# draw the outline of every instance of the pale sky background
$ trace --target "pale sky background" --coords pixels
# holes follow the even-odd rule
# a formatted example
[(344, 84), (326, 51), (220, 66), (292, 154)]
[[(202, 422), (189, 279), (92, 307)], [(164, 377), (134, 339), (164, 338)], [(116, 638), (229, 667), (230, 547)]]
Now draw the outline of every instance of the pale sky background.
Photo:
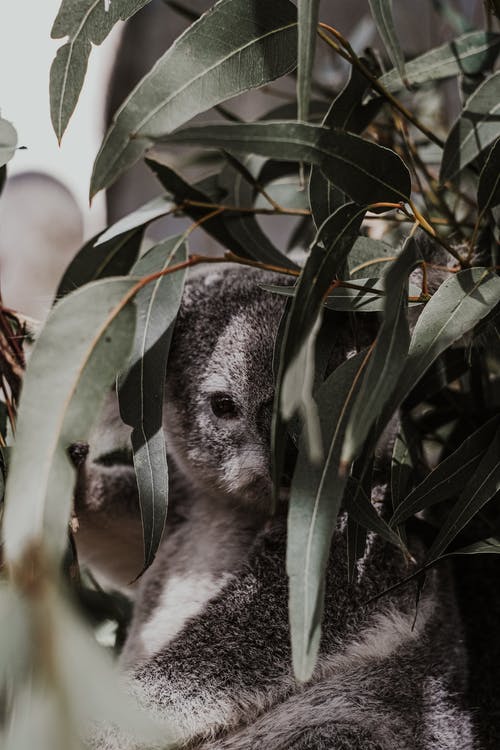
[(101, 47), (93, 47), (83, 91), (60, 148), (51, 125), (48, 94), (50, 65), (58, 48), (64, 41), (50, 39), (50, 30), (61, 0), (3, 0), (0, 4), (0, 27), (2, 31), (0, 47), (0, 107), (2, 117), (12, 122), (18, 131), (19, 145), (28, 146), (27, 150), (18, 151), (8, 166), (9, 173), (14, 174), (30, 170), (39, 170), (47, 172), (62, 181), (71, 191), (78, 202), (84, 217), (85, 236), (89, 237), (105, 225), (104, 194), (97, 195), (89, 210), (88, 193), (92, 165), (103, 135), (102, 122), (107, 79), (119, 33), (119, 23)]

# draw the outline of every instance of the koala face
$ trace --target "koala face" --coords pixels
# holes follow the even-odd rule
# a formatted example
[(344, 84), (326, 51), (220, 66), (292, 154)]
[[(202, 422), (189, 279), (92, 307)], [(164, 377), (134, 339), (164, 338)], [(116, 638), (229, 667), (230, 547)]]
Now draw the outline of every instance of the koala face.
[(274, 387), (272, 363), (274, 344), (284, 307), (284, 299), (261, 289), (259, 283), (276, 281), (267, 273), (237, 267), (192, 279), (187, 285), (174, 333), (167, 372), (165, 415), (165, 429), (168, 449), (183, 473), (203, 491), (241, 503), (250, 503), (264, 508), (268, 507), (272, 488), (270, 472), (270, 434)]

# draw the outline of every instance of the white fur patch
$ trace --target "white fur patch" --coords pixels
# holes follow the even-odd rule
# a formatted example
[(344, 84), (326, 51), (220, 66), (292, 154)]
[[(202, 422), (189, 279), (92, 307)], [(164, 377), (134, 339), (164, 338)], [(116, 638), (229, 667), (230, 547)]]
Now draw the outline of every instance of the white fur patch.
[(192, 573), (185, 575), (173, 575), (167, 582), (162, 593), (158, 606), (141, 630), (141, 639), (146, 655), (152, 656), (166, 646), (175, 636), (179, 634), (188, 620), (201, 612), (208, 601), (216, 595), (223, 587), (230, 576), (226, 574), (217, 578), (209, 573)]
[(226, 460), (222, 466), (222, 474), (226, 488), (231, 493), (237, 492), (257, 479), (265, 474), (266, 470), (266, 459), (262, 452), (257, 449), (244, 451)]

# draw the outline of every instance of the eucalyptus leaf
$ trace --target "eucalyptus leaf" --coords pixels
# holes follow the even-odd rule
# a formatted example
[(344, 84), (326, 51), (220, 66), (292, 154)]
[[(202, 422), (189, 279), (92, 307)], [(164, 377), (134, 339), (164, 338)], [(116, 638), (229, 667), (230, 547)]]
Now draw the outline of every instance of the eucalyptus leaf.
[[(285, 451), (286, 421), (282, 414), (290, 415), (290, 410), (283, 400), (282, 389), (285, 374), (313, 329), (322, 307), (324, 297), (336, 272), (345, 265), (345, 261), (359, 231), (365, 210), (351, 203), (341, 207), (321, 226), (313, 243), (307, 260), (295, 288), (295, 293), (287, 317), (282, 339), (276, 383), (272, 425), (272, 467), (275, 490), (279, 487)], [(295, 388), (300, 387), (296, 379)], [(309, 435), (310, 431), (306, 430), (304, 434)], [(314, 435), (314, 424), (311, 428)]]
[(13, 125), (8, 121), (0, 117), (0, 167), (3, 167), (13, 156), (17, 147), (17, 132)]
[[(492, 67), (500, 49), (500, 34), (481, 31), (474, 31), (463, 34), (455, 39), (425, 53), (406, 63), (405, 68), (406, 79), (410, 85), (416, 85), (457, 75), (464, 73), (474, 75), (479, 73), (483, 70)], [(394, 92), (402, 88), (403, 84), (398, 69), (394, 69), (380, 77), (379, 81), (389, 92)]]
[(443, 556), (444, 557), (481, 554), (500, 554), (500, 538), (490, 537), (454, 551)]
[(461, 494), (442, 525), (427, 555), (427, 564), (439, 558), (456, 536), (474, 516), (500, 489), (500, 428), (495, 434), (475, 471), (470, 477)]
[(499, 417), (494, 417), (468, 437), (452, 454), (442, 461), (438, 465), (396, 508), (390, 523), (396, 525), (404, 521), (415, 513), (459, 494), (467, 481), (478, 466), (485, 452), (495, 436), (499, 423)]
[(298, 120), (307, 121), (308, 117), (312, 74), (316, 44), (318, 18), (319, 12), (319, 0), (298, 0), (297, 6), (298, 10), (298, 43), (297, 66), (297, 88)]
[(394, 408), (402, 401), (441, 353), (472, 329), (500, 302), (500, 278), (488, 268), (475, 267), (454, 274), (444, 281), (426, 305), (418, 320), (412, 335), (407, 362), (401, 374), (393, 400)]
[(335, 526), (347, 478), (338, 475), (339, 463), (347, 417), (366, 356), (364, 351), (346, 361), (333, 372), (318, 391), (317, 398), (325, 456), (322, 465), (311, 463), (303, 435), (299, 444), (299, 453), (291, 487), (288, 518), (287, 569), (289, 580), (289, 611), (290, 617), (293, 667), (296, 678), (301, 681), (307, 681), (312, 674), (318, 654), (324, 593), (324, 578), (329, 553), (331, 537)]
[(388, 402), (397, 383), (406, 361), (410, 340), (409, 324), (407, 318), (408, 277), (421, 259), (420, 251), (414, 237), (410, 235), (401, 253), (391, 265), (384, 279), (386, 291), (383, 320), (359, 393), (353, 406), (342, 452), (342, 464), (350, 464), (357, 455), (372, 426)]
[[(17, 419), (16, 441), (12, 453), (7, 482), (3, 529), (5, 558), (12, 564), (20, 563), (28, 546), (44, 541), (53, 558), (60, 558), (65, 548), (75, 473), (67, 452), (68, 447), (75, 442), (85, 442), (105, 396), (106, 390), (124, 364), (129, 352), (134, 324), (134, 311), (130, 305), (123, 306), (123, 301), (133, 286), (134, 280), (111, 278), (89, 284), (64, 298), (53, 308), (35, 345), (26, 371)], [(27, 456), (30, 463), (30, 471), (26, 470)]]
[(151, 0), (114, 0), (107, 4), (105, 0), (63, 0), (51, 31), (52, 38), (68, 37), (69, 41), (59, 48), (51, 67), (50, 76), (50, 99), (52, 124), (57, 137), (60, 142), (77, 103), (84, 80), (92, 44), (100, 45), (118, 21), (128, 19)]
[(405, 62), (403, 53), (397, 37), (393, 18), (392, 7), (392, 0), (368, 0), (373, 18), (377, 27), (378, 32), (383, 42), (390, 59), (397, 70), (402, 82), (406, 85)]
[[(168, 472), (163, 424), (164, 388), (167, 362), (174, 322), (181, 301), (185, 275), (185, 269), (158, 278), (139, 291), (136, 298), (137, 322), (131, 358), (127, 370), (120, 375), (118, 382), (118, 392), (121, 416), (124, 422), (133, 428), (131, 439), (138, 486), (143, 532), (145, 569), (152, 563), (163, 533), (166, 518), (168, 499)], [(187, 259), (187, 245), (183, 234), (166, 240), (150, 249), (133, 267), (132, 274), (138, 276), (146, 276), (162, 271)]]
[(369, 237), (360, 236), (356, 241), (349, 256), (349, 268), (351, 278), (356, 279), (356, 284), (363, 277), (367, 275), (372, 276), (381, 276), (387, 271), (389, 262), (394, 259), (399, 252), (389, 244), (381, 240), (376, 240)]
[(100, 235), (95, 243), (96, 247), (116, 237), (139, 227), (143, 227), (153, 221), (172, 212), (175, 207), (175, 203), (173, 203), (170, 196), (165, 195), (155, 197), (132, 212), (128, 214), (109, 227)]
[(500, 70), (486, 79), (475, 91), (467, 101), (461, 114), (453, 126), (446, 140), (441, 166), (440, 177), (441, 182), (451, 179), (467, 166), (493, 142), (500, 136)]
[(246, 124), (229, 123), (188, 128), (160, 139), (167, 142), (226, 149), (230, 152), (259, 154), (277, 160), (306, 162), (318, 165), (329, 180), (358, 203), (364, 205), (381, 201), (397, 202), (408, 200), (411, 190), (410, 176), (407, 167), (395, 152), (353, 134), (312, 124), (284, 122), (262, 122)]
[(115, 115), (95, 161), (91, 184), (91, 195), (108, 186), (126, 169), (136, 162), (158, 137), (167, 134), (200, 113), (249, 89), (261, 86), (290, 71), (296, 64), (297, 33), (296, 8), (287, 0), (276, 0), (270, 5), (260, 0), (220, 0), (189, 27), (173, 44), (130, 94)]
[(478, 207), (483, 214), (489, 209), (497, 206), (500, 202), (500, 137), (493, 145), (489, 152), (486, 160), (480, 174), (478, 188)]
[(59, 284), (55, 297), (56, 301), (83, 285), (96, 280), (112, 276), (127, 275), (137, 258), (140, 250), (144, 229), (140, 227), (112, 238), (103, 244), (98, 244), (102, 235), (95, 236), (84, 245), (72, 260), (66, 270)]

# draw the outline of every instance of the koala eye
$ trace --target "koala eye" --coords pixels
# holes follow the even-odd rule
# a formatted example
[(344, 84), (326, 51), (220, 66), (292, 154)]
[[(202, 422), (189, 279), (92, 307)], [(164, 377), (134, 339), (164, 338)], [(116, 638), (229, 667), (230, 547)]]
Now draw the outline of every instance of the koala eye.
[(238, 417), (238, 409), (231, 396), (225, 393), (215, 393), (211, 395), (210, 402), (213, 413), (216, 417), (224, 419), (233, 419)]

